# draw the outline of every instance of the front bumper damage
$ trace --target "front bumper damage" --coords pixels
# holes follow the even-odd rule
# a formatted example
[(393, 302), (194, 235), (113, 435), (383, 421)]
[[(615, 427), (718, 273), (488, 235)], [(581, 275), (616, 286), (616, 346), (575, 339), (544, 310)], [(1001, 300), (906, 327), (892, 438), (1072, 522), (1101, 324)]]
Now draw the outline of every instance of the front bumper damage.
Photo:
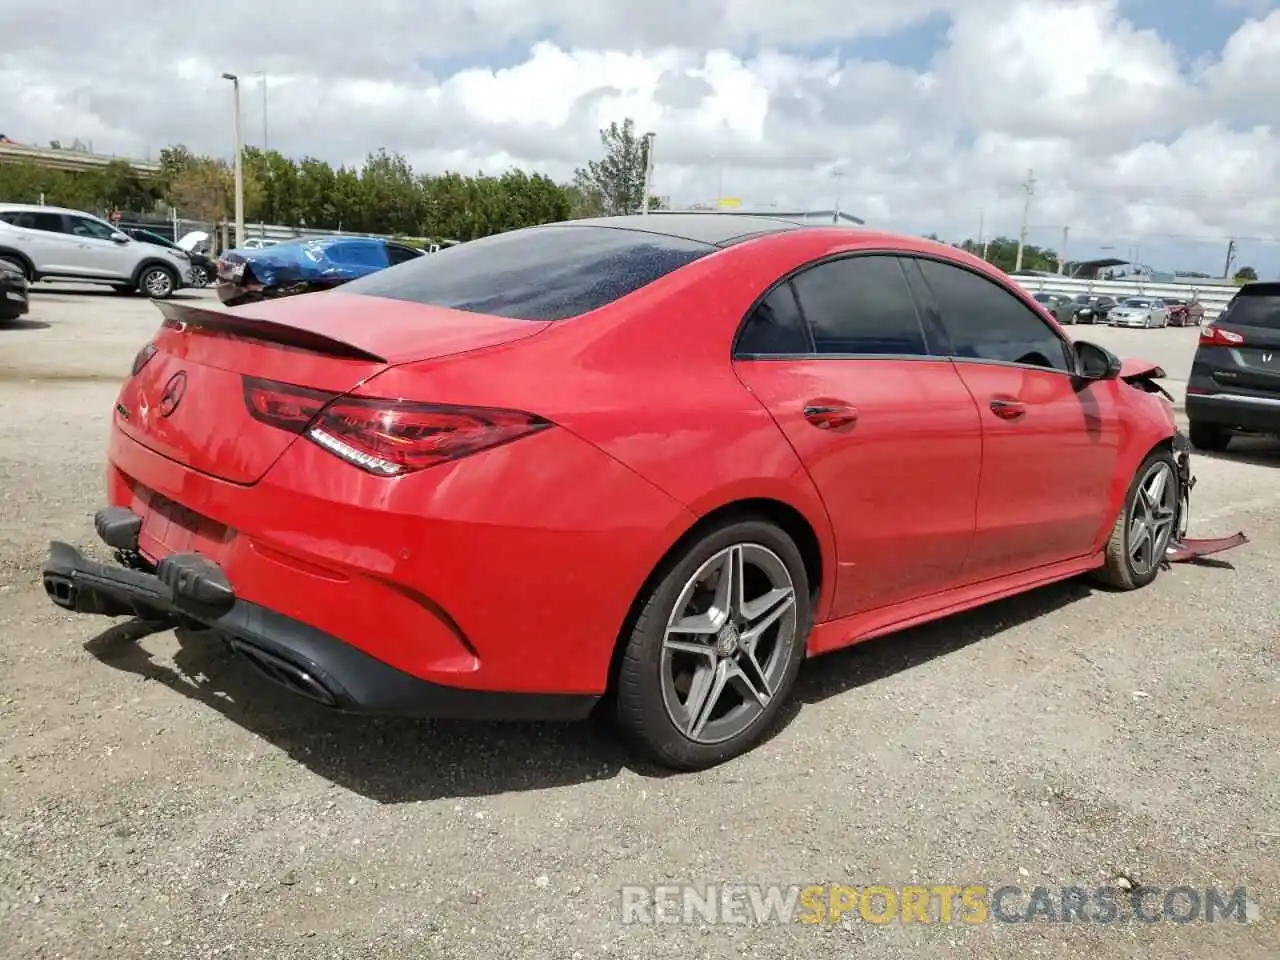
[(1175, 431), (1173, 439), (1173, 451), (1179, 485), (1178, 512), (1174, 526), (1174, 532), (1166, 551), (1165, 566), (1175, 563), (1188, 562), (1226, 551), (1250, 542), (1244, 532), (1238, 532), (1230, 536), (1217, 538), (1190, 538), (1186, 536), (1189, 526), (1189, 508), (1190, 494), (1197, 483), (1191, 469), (1190, 456), (1192, 448), (1188, 437), (1180, 429)]

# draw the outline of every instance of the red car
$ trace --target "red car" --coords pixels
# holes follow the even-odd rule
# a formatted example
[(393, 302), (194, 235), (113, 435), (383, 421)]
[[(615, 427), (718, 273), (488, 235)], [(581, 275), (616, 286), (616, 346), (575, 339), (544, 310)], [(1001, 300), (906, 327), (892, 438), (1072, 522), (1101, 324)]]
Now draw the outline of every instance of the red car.
[(1169, 310), (1169, 326), (1194, 326), (1198, 327), (1203, 324), (1205, 312), (1203, 305), (1197, 300), (1188, 300), (1181, 298), (1167, 298), (1160, 298)]
[(1127, 590), (1151, 583), (1183, 532), (1190, 463), (1169, 402), (1153, 392), (1151, 365), (1125, 365), (1100, 346), (1071, 341), (1023, 290), (980, 259), (928, 240), (725, 214), (655, 214), (538, 226), (467, 243), (322, 292), (223, 310), (163, 302), (164, 324), (138, 355), (113, 409), (106, 502), (94, 525), (119, 562), (98, 564), (67, 543), (53, 543), (43, 577), (52, 601), (74, 611), (207, 627), (284, 687), (344, 711), (434, 717), (577, 718), (604, 700), (627, 736), (661, 763), (686, 770), (711, 766), (752, 747), (775, 719), (804, 659), (1082, 573)]

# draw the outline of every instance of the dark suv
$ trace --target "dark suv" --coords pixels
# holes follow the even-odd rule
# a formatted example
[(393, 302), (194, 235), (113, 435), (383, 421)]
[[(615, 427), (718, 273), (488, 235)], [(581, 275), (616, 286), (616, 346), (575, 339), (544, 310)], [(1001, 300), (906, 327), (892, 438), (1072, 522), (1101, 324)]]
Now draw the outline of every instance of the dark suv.
[(1233, 432), (1280, 435), (1280, 281), (1246, 283), (1235, 295), (1218, 319), (1202, 329), (1187, 388), (1186, 403), (1190, 440), (1200, 450), (1223, 451)]

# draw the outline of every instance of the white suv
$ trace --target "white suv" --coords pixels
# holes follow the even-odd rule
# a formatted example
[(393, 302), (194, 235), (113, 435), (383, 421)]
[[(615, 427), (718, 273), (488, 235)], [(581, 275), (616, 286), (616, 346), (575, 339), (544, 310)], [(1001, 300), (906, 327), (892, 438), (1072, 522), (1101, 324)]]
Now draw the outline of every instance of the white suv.
[(28, 280), (60, 280), (109, 284), (121, 291), (137, 291), (155, 299), (166, 299), (179, 289), (192, 284), (192, 263), (185, 252), (133, 240), (105, 221), (82, 212), (58, 207), (0, 203), (0, 259), (14, 262), (26, 273)]

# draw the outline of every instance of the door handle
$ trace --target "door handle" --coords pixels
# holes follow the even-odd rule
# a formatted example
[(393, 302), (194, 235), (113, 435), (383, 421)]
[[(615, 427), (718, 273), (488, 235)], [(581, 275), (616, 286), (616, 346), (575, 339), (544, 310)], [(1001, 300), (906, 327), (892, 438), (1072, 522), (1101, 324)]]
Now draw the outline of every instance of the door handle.
[(853, 425), (857, 423), (858, 413), (857, 408), (849, 404), (838, 401), (818, 400), (807, 403), (803, 410), (803, 415), (808, 421), (819, 429), (830, 430)]
[(1012, 400), (996, 399), (990, 402), (990, 407), (994, 414), (1004, 420), (1017, 420), (1023, 417), (1027, 411), (1022, 403)]

